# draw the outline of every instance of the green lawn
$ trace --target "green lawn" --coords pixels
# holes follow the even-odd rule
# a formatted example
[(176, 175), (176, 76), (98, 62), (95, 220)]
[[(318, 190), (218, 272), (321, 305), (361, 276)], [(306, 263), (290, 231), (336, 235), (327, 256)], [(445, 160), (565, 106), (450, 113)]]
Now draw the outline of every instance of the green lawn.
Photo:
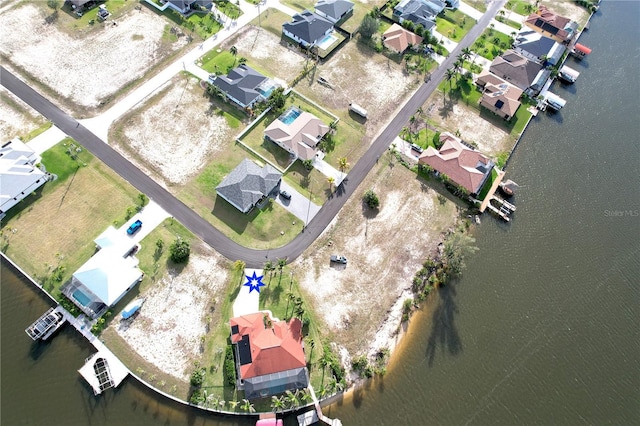
[(284, 13), (274, 8), (269, 8), (260, 14), (260, 16), (251, 21), (251, 25), (258, 26), (268, 31), (273, 34), (279, 38), (282, 36), (282, 24), (291, 21), (291, 17)]
[(56, 297), (60, 296), (58, 290), (84, 262), (90, 258), (96, 250), (93, 240), (111, 224), (124, 222), (129, 207), (135, 206), (138, 193), (133, 187), (85, 150), (67, 138), (42, 154), (42, 162), (50, 172), (59, 177), (54, 181), (48, 182), (11, 209), (2, 222), (2, 250)]
[(453, 10), (445, 9), (443, 13), (436, 18), (436, 29), (439, 33), (452, 40), (458, 43), (466, 35), (475, 24), (475, 20), (458, 10)]
[(511, 37), (493, 29), (486, 29), (471, 47), (471, 50), (486, 58), (487, 59), (492, 60), (501, 54), (511, 46)]
[(479, 195), (478, 194), (478, 198), (481, 202), (486, 197), (494, 182), (498, 176), (498, 172), (494, 167), (491, 172), (491, 174), (485, 183)]
[(486, 12), (487, 8), (485, 1), (486, 0), (466, 0), (465, 3), (471, 6), (475, 9), (482, 12)]
[(284, 177), (284, 180), (307, 198), (311, 197), (311, 201), (316, 204), (322, 205), (327, 199), (329, 187), (326, 176), (315, 169), (308, 171), (299, 159), (287, 170), (287, 172)]
[(236, 4), (229, 1), (221, 1), (215, 3), (216, 8), (226, 15), (232, 19), (236, 19), (243, 14), (242, 10)]
[(527, 16), (534, 11), (531, 9), (532, 5), (531, 3), (524, 0), (510, 0), (505, 4), (504, 9), (509, 10), (521, 15)]
[(516, 30), (520, 30), (522, 26), (521, 24), (515, 21), (506, 18), (506, 17), (498, 15), (496, 18), (497, 21), (505, 24), (515, 29)]
[(208, 52), (199, 59), (200, 67), (210, 73), (224, 74), (225, 75), (236, 65), (239, 58), (227, 50), (220, 50), (216, 48)]

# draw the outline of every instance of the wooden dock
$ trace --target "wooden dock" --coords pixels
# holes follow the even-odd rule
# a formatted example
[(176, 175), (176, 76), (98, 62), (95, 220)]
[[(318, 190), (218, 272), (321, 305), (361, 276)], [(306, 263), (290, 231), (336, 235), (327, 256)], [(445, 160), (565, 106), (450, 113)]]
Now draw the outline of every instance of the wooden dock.
[(309, 383), (308, 389), (312, 398), (314, 403), (315, 411), (310, 411), (298, 416), (298, 422), (300, 426), (307, 426), (321, 421), (327, 425), (336, 426), (342, 426), (341, 420), (337, 419), (332, 419), (324, 415), (323, 415), (321, 407), (319, 402), (314, 391), (313, 387)]

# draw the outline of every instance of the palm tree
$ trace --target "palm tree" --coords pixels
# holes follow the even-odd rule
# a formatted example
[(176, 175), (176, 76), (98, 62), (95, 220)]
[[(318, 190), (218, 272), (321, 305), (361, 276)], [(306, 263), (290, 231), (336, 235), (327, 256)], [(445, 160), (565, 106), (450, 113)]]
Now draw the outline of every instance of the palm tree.
[(296, 394), (289, 390), (288, 389), (285, 393), (285, 398), (287, 403), (289, 404), (290, 408), (292, 408), (298, 405), (298, 399)]
[(344, 173), (350, 166), (350, 164), (348, 162), (346, 157), (342, 157), (338, 159), (339, 163), (339, 168), (342, 173)]
[[(238, 273), (239, 273), (245, 270), (246, 264), (244, 261), (240, 260), (236, 260), (233, 265), (233, 270)], [(240, 276), (240, 278), (241, 284), (244, 279), (244, 274), (243, 272)]]
[(243, 410), (250, 413), (255, 412), (255, 409), (253, 405), (249, 400), (245, 399), (242, 400), (241, 409)]
[(329, 354), (325, 351), (320, 359), (317, 361), (319, 365), (322, 369), (322, 375), (321, 386), (323, 386), (324, 380), (325, 368), (329, 366), (331, 362)]
[(300, 399), (305, 405), (312, 401), (312, 398), (310, 392), (306, 388), (303, 390), (299, 390), (300, 394)]
[(271, 407), (274, 412), (283, 411), (284, 407), (285, 407), (284, 400), (274, 395), (273, 397), (272, 395), (272, 400)]
[(277, 265), (280, 272), (279, 277), (279, 281), (278, 286), (280, 286), (282, 277), (283, 269), (286, 266), (287, 262), (287, 258), (285, 257), (286, 258), (281, 258), (277, 260)]
[(454, 70), (452, 69), (447, 69), (445, 75), (445, 79), (449, 82), (450, 88), (450, 99), (451, 97), (452, 84), (451, 82), (453, 78), (456, 74)]
[(247, 60), (248, 59), (244, 57), (240, 57), (238, 61), (238, 64), (241, 65), (246, 64)]
[(285, 318), (287, 318), (288, 308), (290, 302), (294, 301), (296, 297), (295, 296), (295, 295), (290, 291), (286, 293), (287, 300), (287, 304), (285, 312)]
[(238, 406), (240, 402), (239, 401), (231, 400), (233, 401), (229, 401), (230, 410), (235, 411), (236, 407)]
[(234, 65), (233, 65), (235, 68), (236, 60), (237, 50), (236, 46), (231, 46), (230, 51), (230, 52), (234, 57)]
[(313, 351), (315, 348), (315, 341), (313, 338), (309, 337), (307, 338), (307, 342), (309, 346), (311, 349), (309, 355), (309, 360), (311, 360), (312, 359)]
[(268, 260), (264, 263), (263, 270), (269, 273), (269, 283), (270, 283), (272, 276), (272, 271), (274, 271), (276, 269), (274, 263), (270, 260)]
[(329, 184), (329, 188), (330, 192), (332, 191), (334, 183), (335, 183), (335, 178), (333, 176), (329, 176), (327, 179), (327, 180)]
[(471, 58), (472, 54), (471, 48), (467, 47), (463, 49), (462, 48), (461, 55), (464, 60), (468, 60)]

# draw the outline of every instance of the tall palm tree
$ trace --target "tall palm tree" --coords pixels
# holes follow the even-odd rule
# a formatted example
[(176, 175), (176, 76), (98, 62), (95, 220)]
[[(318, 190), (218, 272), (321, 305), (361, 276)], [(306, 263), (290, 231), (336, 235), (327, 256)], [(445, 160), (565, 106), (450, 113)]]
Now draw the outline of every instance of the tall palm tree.
[(339, 163), (339, 167), (340, 171), (344, 173), (350, 166), (350, 165), (348, 162), (346, 157), (340, 157), (338, 161)]
[(468, 60), (471, 58), (472, 54), (471, 48), (467, 47), (463, 49), (462, 48), (461, 55), (464, 60)]
[(455, 70), (451, 69), (447, 69), (445, 73), (445, 79), (449, 82), (450, 88), (450, 92), (452, 89), (452, 85), (451, 81), (455, 75), (456, 74)]
[(237, 52), (238, 52), (236, 46), (231, 46), (230, 51), (230, 52), (234, 57), (234, 62), (233, 67), (235, 67), (236, 61)]
[(328, 367), (331, 363), (330, 358), (328, 353), (325, 351), (320, 359), (317, 361), (319, 365), (322, 369), (322, 376), (321, 385), (322, 387), (324, 382), (325, 368)]
[(307, 342), (309, 346), (311, 349), (309, 355), (309, 360), (311, 360), (312, 359), (313, 351), (315, 348), (315, 341), (313, 338), (309, 337), (307, 337)]
[(278, 286), (280, 286), (283, 272), (283, 268), (286, 266), (287, 262), (287, 258), (285, 257), (277, 260), (277, 266), (279, 270), (279, 281)]
[(329, 176), (327, 179), (327, 180), (329, 184), (329, 190), (332, 191), (334, 183), (335, 183), (335, 178), (333, 176)]
[(243, 410), (250, 413), (255, 412), (255, 410), (254, 406), (249, 400), (245, 399), (242, 400), (241, 409)]
[(273, 261), (269, 260), (268, 260), (264, 263), (263, 270), (269, 273), (269, 283), (270, 283), (272, 276), (272, 271), (274, 271), (276, 269), (274, 264)]

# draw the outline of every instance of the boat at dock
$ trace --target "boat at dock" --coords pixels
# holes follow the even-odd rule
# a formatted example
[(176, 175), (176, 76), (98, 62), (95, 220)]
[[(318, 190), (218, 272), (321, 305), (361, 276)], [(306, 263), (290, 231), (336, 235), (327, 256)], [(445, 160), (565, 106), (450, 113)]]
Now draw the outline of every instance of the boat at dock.
[(57, 330), (64, 324), (65, 320), (63, 313), (57, 308), (51, 308), (46, 312), (25, 330), (25, 331), (33, 341), (46, 340)]
[(560, 68), (558, 75), (559, 78), (564, 81), (570, 83), (574, 83), (577, 79), (580, 74), (579, 72), (565, 65)]

